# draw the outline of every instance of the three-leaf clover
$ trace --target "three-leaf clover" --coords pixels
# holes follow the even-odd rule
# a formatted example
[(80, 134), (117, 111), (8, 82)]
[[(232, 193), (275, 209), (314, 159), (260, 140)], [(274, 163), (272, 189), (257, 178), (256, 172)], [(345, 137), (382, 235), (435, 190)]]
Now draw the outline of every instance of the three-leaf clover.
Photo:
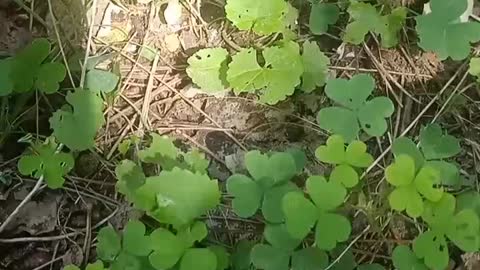
[[(59, 83), (63, 81), (66, 75), (66, 70), (63, 64), (54, 62), (50, 62), (44, 63), (50, 53), (51, 49), (50, 43), (47, 39), (42, 38), (36, 39), (29, 45), (14, 56), (11, 61), (7, 62), (11, 65), (6, 69), (13, 84), (14, 91), (19, 92), (26, 92), (31, 90), (34, 86), (39, 90), (45, 93), (55, 93), (59, 88)], [(5, 68), (6, 66), (1, 66)]]
[(203, 240), (207, 235), (207, 230), (206, 225), (202, 222), (195, 222), (194, 224), (179, 231), (175, 234), (164, 228), (159, 228), (152, 232), (150, 236), (150, 241), (152, 245), (153, 251), (149, 256), (149, 260), (152, 266), (157, 270), (170, 269), (177, 265), (179, 270), (188, 270), (192, 269), (207, 270), (217, 270), (217, 257), (215, 252), (207, 248), (195, 248), (193, 243)]
[(196, 53), (187, 60), (189, 66), (186, 71), (188, 75), (196, 85), (197, 85), (204, 91), (213, 93), (226, 89), (226, 74), (228, 51), (222, 48), (209, 48), (207, 49), (202, 49)]
[(252, 178), (241, 174), (235, 174), (227, 179), (227, 191), (234, 196), (232, 204), (233, 209), (236, 214), (241, 217), (249, 217), (254, 215), (261, 206), (262, 213), (266, 220), (272, 223), (280, 223), (285, 219), (280, 205), (283, 196), (287, 193), (298, 189), (293, 183), (289, 182), (298, 172), (295, 161), (291, 154), (287, 153), (275, 153), (270, 156), (262, 154), (258, 151), (250, 151), (245, 156), (245, 161), (246, 167)]
[(431, 202), (426, 203), (425, 210), (422, 217), (429, 226), (429, 230), (421, 234), (414, 240), (413, 249), (417, 257), (424, 259), (426, 265), (431, 268), (436, 270), (444, 269), (448, 266), (449, 256), (447, 238), (463, 251), (470, 252), (478, 251), (480, 244), (480, 223), (479, 218), (475, 212), (470, 209), (466, 209), (456, 212), (456, 201), (452, 194), (445, 193), (439, 201), (433, 203)]
[(265, 227), (264, 236), (266, 240), (269, 244), (258, 244), (253, 247), (250, 255), (252, 263), (257, 269), (272, 270), (281, 270), (296, 269), (309, 270), (322, 269), (328, 266), (328, 255), (320, 249), (311, 247), (295, 251), (301, 242), (301, 239), (296, 239), (291, 237), (283, 224), (277, 225), (268, 225)]
[(408, 246), (405, 246), (401, 245), (394, 248), (392, 255), (392, 259), (395, 269), (402, 270), (428, 270), (428, 269), (422, 261), (423, 260), (418, 259)]
[(443, 132), (439, 124), (430, 124), (423, 128), (420, 133), (420, 147), (424, 155), (427, 160), (442, 159), (449, 158), (454, 156), (461, 152), (461, 148), (458, 139), (453, 136)]
[[(242, 50), (233, 56), (227, 72), (227, 80), (235, 93), (248, 92), (255, 92), (255, 90), (262, 90), (261, 93), (260, 101), (270, 104), (274, 104), (285, 99), (288, 96), (293, 94), (296, 86), (300, 85), (300, 79), (303, 73), (303, 65), (299, 50), (298, 44), (292, 41), (288, 41), (278, 46), (269, 47), (263, 50), (262, 54), (264, 62), (262, 66), (258, 63), (256, 51), (251, 48)], [(256, 0), (255, 3), (260, 3)]]
[(417, 172), (414, 161), (409, 155), (400, 155), (395, 157), (395, 162), (386, 168), (385, 172), (386, 180), (395, 187), (388, 197), (391, 208), (397, 211), (401, 211), (406, 210), (407, 214), (414, 218), (418, 217), (424, 212), (424, 202), (423, 197), (430, 201), (435, 202), (440, 200), (443, 195), (443, 190), (440, 188), (435, 188), (434, 185), (438, 184), (440, 180), (440, 174), (436, 169), (431, 166), (425, 165)]
[(471, 48), (469, 44), (480, 40), (480, 23), (474, 22), (460, 22), (460, 18), (468, 7), (468, 0), (430, 0), (431, 13), (416, 17), (416, 29), (420, 39), (419, 45), (422, 49), (435, 52), (442, 61), (450, 56), (453, 60), (462, 60), (468, 56)]
[(329, 58), (323, 53), (315, 42), (307, 41), (303, 43), (303, 48), (302, 59), (304, 68), (304, 72), (302, 76), (302, 82), (301, 89), (306, 92), (311, 92), (317, 87), (323, 86), (325, 84), (328, 73), (328, 66), (330, 62)]
[(335, 134), (341, 134), (348, 143), (357, 137), (361, 127), (369, 136), (381, 136), (387, 131), (387, 123), (385, 119), (391, 116), (394, 111), (394, 106), (391, 100), (386, 97), (376, 97), (367, 101), (367, 99), (373, 91), (374, 87), (374, 79), (369, 75), (362, 74), (354, 76), (351, 80), (339, 79), (333, 79), (328, 81), (325, 91), (327, 96), (332, 100), (340, 105), (321, 109), (317, 116), (317, 120), (321, 127)]
[(313, 203), (300, 192), (290, 192), (283, 197), (282, 206), (285, 215), (286, 227), (289, 233), (294, 237), (300, 239), (304, 238), (316, 224), (315, 235), (315, 242), (317, 247), (323, 250), (330, 250), (334, 249), (338, 242), (346, 241), (350, 235), (351, 231), (351, 226), (349, 220), (345, 217), (334, 212), (336, 208), (342, 205), (347, 193), (345, 188), (339, 183), (335, 182), (328, 182), (323, 176), (311, 176), (306, 183), (306, 189)]
[(146, 177), (141, 167), (134, 162), (130, 160), (123, 160), (116, 166), (115, 172), (117, 179), (116, 188), (118, 192), (125, 195), (127, 199), (131, 202), (136, 202), (136, 190), (140, 187), (145, 183)]
[(281, 32), (285, 27), (285, 22), (284, 18), (288, 11), (288, 6), (286, 1), (282, 0), (265, 0), (261, 1), (253, 0), (227, 0), (225, 8), (226, 16), (239, 30), (248, 30), (252, 29), (255, 33), (262, 35), (268, 35), (277, 32)]
[(145, 235), (146, 229), (144, 224), (139, 221), (129, 221), (123, 231), (122, 237), (110, 226), (102, 228), (99, 233), (97, 238), (98, 242), (97, 247), (97, 254), (102, 260), (110, 263), (110, 270), (118, 270), (129, 269), (136, 270), (151, 269), (146, 267), (148, 262), (146, 259), (152, 250), (152, 247), (149, 236)]
[(321, 161), (327, 163), (337, 165), (330, 174), (330, 181), (340, 183), (348, 188), (354, 187), (359, 182), (359, 176), (355, 168), (365, 168), (369, 166), (373, 163), (373, 158), (370, 154), (366, 152), (367, 148), (366, 144), (360, 141), (352, 141), (345, 149), (345, 142), (341, 135), (333, 135), (328, 138), (326, 145), (319, 146), (315, 153), (316, 157)]
[(196, 218), (204, 214), (209, 210), (217, 206), (220, 199), (220, 192), (216, 180), (211, 180), (207, 175), (199, 173), (194, 173), (188, 170), (178, 168), (174, 168), (170, 171), (163, 171), (157, 176), (148, 177), (144, 185), (138, 188), (136, 192), (136, 198), (137, 206), (146, 211), (154, 218), (163, 223), (171, 224), (175, 227), (180, 227), (189, 224)]
[(357, 45), (363, 42), (365, 36), (368, 32), (372, 32), (381, 36), (381, 43), (383, 47), (394, 47), (398, 42), (398, 34), (405, 22), (407, 12), (405, 8), (401, 7), (394, 9), (391, 14), (383, 16), (379, 14), (374, 6), (370, 4), (362, 2), (353, 1), (349, 7), (348, 12), (353, 21), (347, 25), (345, 32), (344, 40), (350, 43), (357, 44)]
[(309, 27), (311, 32), (316, 35), (320, 35), (326, 33), (328, 29), (328, 26), (334, 24), (338, 19), (340, 11), (336, 4), (330, 3), (326, 3), (316, 2), (312, 4), (309, 20)]
[(64, 144), (72, 150), (79, 151), (86, 150), (95, 146), (95, 137), (98, 130), (104, 123), (103, 111), (103, 101), (98, 95), (93, 92), (81, 89), (77, 89), (73, 92), (69, 92), (66, 97), (67, 102), (71, 105), (56, 111), (50, 119), (50, 126), (53, 130), (53, 134), (58, 140), (60, 142)]
[(65, 180), (63, 176), (69, 172), (74, 167), (74, 159), (71, 153), (57, 152), (57, 145), (51, 141), (46, 143), (36, 143), (31, 146), (28, 153), (24, 154), (19, 160), (18, 165), (19, 172), (24, 175), (30, 175), (34, 177), (39, 178), (43, 176), (49, 188), (55, 189), (62, 187)]

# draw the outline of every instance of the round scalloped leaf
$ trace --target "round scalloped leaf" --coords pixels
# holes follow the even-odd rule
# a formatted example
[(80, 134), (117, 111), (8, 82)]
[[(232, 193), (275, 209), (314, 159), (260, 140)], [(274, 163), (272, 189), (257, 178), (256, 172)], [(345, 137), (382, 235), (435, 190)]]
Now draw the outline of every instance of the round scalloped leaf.
[(304, 68), (304, 72), (302, 76), (302, 82), (301, 89), (308, 93), (325, 84), (328, 73), (328, 66), (330, 62), (329, 58), (323, 53), (315, 42), (306, 41), (303, 45), (303, 49), (302, 58)]
[(299, 189), (292, 183), (288, 182), (288, 183), (282, 185), (273, 187), (265, 192), (263, 201), (261, 209), (262, 209), (262, 213), (264, 217), (268, 222), (273, 223), (279, 223), (283, 222), (285, 218), (282, 209), (282, 198), (288, 193)]
[(324, 129), (331, 133), (340, 135), (348, 142), (354, 140), (358, 135), (360, 128), (357, 117), (356, 113), (348, 109), (340, 107), (329, 107), (325, 108), (322, 108), (317, 115), (317, 121), (322, 129)]
[(247, 176), (242, 175), (238, 174), (234, 174), (227, 179), (226, 189), (228, 193), (234, 196), (232, 203), (233, 211), (240, 217), (245, 218), (253, 216), (256, 212), (260, 206), (263, 196), (263, 191), (259, 185)]
[(118, 192), (125, 195), (130, 202), (135, 202), (136, 197), (135, 193), (138, 188), (142, 186), (145, 182), (146, 177), (141, 167), (134, 162), (130, 160), (122, 160), (115, 169), (115, 173), (117, 178), (116, 188)]
[(330, 175), (330, 181), (342, 184), (344, 186), (347, 188), (351, 188), (357, 185), (359, 180), (359, 176), (355, 169), (348, 165), (337, 165), (333, 170)]
[(251, 254), (251, 259), (252, 263), (256, 268), (266, 270), (289, 270), (290, 254), (282, 249), (273, 247), (269, 245), (258, 244), (253, 247)]
[(282, 208), (285, 215), (285, 224), (288, 231), (294, 238), (302, 239), (307, 236), (311, 229), (315, 224), (318, 218), (317, 208), (308, 199), (304, 197), (303, 193), (297, 192), (290, 192), (285, 195), (282, 200)]
[(428, 268), (424, 265), (422, 261), (416, 257), (414, 253), (411, 251), (409, 247), (401, 245), (402, 246), (397, 246), (393, 251), (392, 255), (392, 259), (394, 267), (399, 270), (428, 270)]
[(397, 157), (401, 155), (405, 155), (409, 156), (414, 159), (415, 167), (416, 171), (417, 171), (422, 167), (425, 162), (423, 155), (420, 151), (415, 143), (410, 139), (406, 137), (402, 137), (395, 139), (392, 145), (392, 151), (396, 158)]
[(211, 180), (207, 175), (195, 174), (187, 170), (175, 168), (171, 171), (162, 171), (159, 176), (148, 177), (144, 185), (137, 190), (138, 201), (139, 207), (147, 211), (154, 218), (163, 223), (171, 224), (175, 226), (182, 226), (190, 223), (195, 219), (218, 205), (220, 198), (219, 188), (216, 180)]
[(90, 91), (81, 89), (77, 89), (73, 92), (69, 92), (66, 97), (66, 101), (71, 105), (71, 110), (57, 110), (49, 120), (50, 126), (53, 130), (53, 135), (57, 138), (59, 142), (64, 144), (73, 151), (81, 151), (86, 150), (95, 146), (95, 139), (98, 129), (104, 124), (103, 107), (103, 101), (98, 95)]
[(294, 252), (292, 256), (291, 269), (294, 270), (313, 270), (324, 269), (328, 266), (329, 262), (329, 258), (327, 254), (321, 250), (313, 247), (309, 247), (304, 249)]
[(317, 247), (323, 250), (331, 250), (336, 247), (337, 243), (346, 241), (349, 237), (351, 232), (351, 225), (348, 219), (342, 215), (330, 213), (322, 213), (318, 218), (317, 224), (315, 232), (315, 242)]
[(188, 75), (196, 85), (198, 85), (203, 91), (210, 92), (216, 92), (224, 90), (226, 87), (226, 74), (228, 51), (222, 48), (209, 48), (200, 50), (187, 59), (189, 66), (186, 71)]
[(217, 260), (216, 256), (214, 252), (207, 248), (193, 248), (187, 250), (183, 256), (180, 262), (179, 270), (190, 270), (194, 269), (199, 270), (217, 270)]
[(340, 11), (336, 4), (332, 3), (312, 3), (311, 11), (309, 17), (309, 27), (311, 32), (316, 35), (320, 35), (326, 33), (328, 29), (328, 26), (334, 24), (338, 19)]
[(374, 32), (377, 27), (381, 24), (381, 17), (374, 6), (368, 3), (358, 2), (354, 1), (348, 8), (348, 12), (352, 21), (347, 25), (343, 39), (347, 42), (357, 45), (364, 41), (365, 35), (370, 31)]
[(282, 0), (266, 0), (262, 1), (250, 0), (228, 0), (225, 7), (226, 15), (229, 20), (238, 28), (241, 30), (249, 30), (251, 29), (256, 33), (260, 35), (268, 35), (277, 32), (281, 32), (284, 27), (284, 21), (283, 19), (288, 10), (288, 6), (286, 2)]
[(181, 242), (174, 234), (167, 230), (163, 228), (158, 228), (150, 234), (150, 241), (152, 246), (153, 252), (149, 256), (149, 260), (151, 264), (154, 268), (158, 270), (169, 269), (175, 265), (179, 260), (183, 254), (185, 250)]
[(446, 269), (448, 265), (449, 261), (449, 255), (448, 246), (445, 238), (442, 234), (438, 234), (433, 231), (428, 231), (421, 234), (414, 240), (413, 245), (413, 250), (417, 257), (424, 260), (425, 265), (433, 269)]
[(394, 111), (394, 107), (393, 103), (389, 98), (385, 97), (377, 97), (367, 102), (358, 110), (358, 118), (363, 129), (368, 135), (373, 136), (382, 136), (386, 132), (387, 128), (387, 123), (385, 119), (391, 116)]
[(266, 86), (267, 84), (264, 74), (264, 69), (259, 65), (257, 61), (257, 57), (255, 49), (250, 48), (248, 49), (243, 49), (236, 54), (232, 56), (232, 60), (228, 66), (227, 76), (227, 80), (230, 85), (233, 89), (235, 93), (249, 92), (253, 92), (257, 89), (260, 89)]
[(329, 211), (333, 210), (342, 204), (346, 196), (347, 192), (345, 188), (341, 184), (333, 182), (327, 182), (325, 178), (321, 176), (312, 176), (307, 179), (306, 185), (306, 189), (311, 198), (315, 204), (318, 209), (325, 211)]
[(113, 261), (118, 254), (120, 253), (121, 249), (121, 238), (117, 233), (112, 227), (108, 226), (109, 227), (103, 227), (99, 232), (97, 238), (98, 243), (96, 249), (98, 257), (105, 261)]
[(458, 139), (448, 134), (443, 132), (441, 128), (438, 124), (430, 124), (422, 129), (420, 133), (420, 147), (422, 150), (426, 159), (428, 160), (437, 159), (443, 159), (452, 157), (460, 153), (461, 149)]
[(167, 136), (163, 136), (155, 133), (151, 133), (152, 141), (149, 147), (138, 152), (138, 156), (141, 161), (147, 163), (152, 163), (161, 165), (164, 170), (170, 170), (179, 165), (177, 159), (179, 152), (177, 148), (173, 143), (173, 139)]
[(140, 256), (147, 256), (151, 251), (150, 238), (147, 236), (145, 236), (146, 229), (144, 224), (139, 221), (129, 221), (126, 226), (123, 232), (123, 241), (122, 239), (123, 250), (124, 250), (133, 255)]

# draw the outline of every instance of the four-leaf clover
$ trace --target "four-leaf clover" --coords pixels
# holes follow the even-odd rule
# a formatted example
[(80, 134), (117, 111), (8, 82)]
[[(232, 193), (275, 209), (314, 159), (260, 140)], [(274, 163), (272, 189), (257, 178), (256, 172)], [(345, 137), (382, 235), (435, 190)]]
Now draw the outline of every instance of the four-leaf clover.
[(325, 91), (327, 96), (332, 100), (340, 105), (321, 109), (317, 116), (317, 120), (321, 127), (335, 134), (342, 135), (345, 140), (349, 142), (356, 138), (361, 128), (370, 136), (382, 136), (387, 129), (387, 123), (385, 119), (391, 116), (394, 111), (394, 106), (391, 100), (386, 97), (377, 97), (367, 101), (367, 99), (373, 91), (374, 87), (374, 79), (369, 75), (360, 74), (355, 76), (350, 80), (340, 79), (333, 79), (328, 81)]
[(285, 195), (282, 200), (282, 207), (285, 214), (286, 227), (289, 233), (294, 237), (298, 239), (303, 239), (316, 224), (315, 237), (315, 242), (317, 247), (323, 250), (330, 250), (334, 249), (338, 242), (346, 241), (350, 235), (351, 231), (351, 224), (347, 218), (333, 211), (342, 204), (346, 196), (346, 190), (340, 183), (334, 182), (328, 182), (323, 176), (311, 176), (306, 183), (306, 189), (313, 203), (309, 199), (305, 198), (304, 194), (299, 192), (291, 192)]
[(373, 158), (370, 154), (366, 152), (367, 147), (366, 144), (360, 141), (352, 141), (345, 150), (345, 142), (341, 135), (331, 135), (327, 141), (326, 145), (319, 146), (315, 153), (316, 157), (321, 161), (327, 163), (337, 165), (330, 174), (330, 181), (341, 183), (348, 188), (354, 187), (358, 183), (359, 177), (355, 168), (365, 168), (369, 166), (373, 163)]
[(434, 185), (439, 183), (440, 179), (440, 174), (436, 169), (431, 166), (425, 165), (417, 172), (414, 161), (409, 155), (400, 155), (395, 158), (395, 162), (386, 168), (385, 174), (387, 181), (395, 187), (388, 197), (391, 208), (397, 211), (401, 211), (406, 210), (407, 214), (414, 218), (418, 217), (424, 212), (424, 203), (423, 196), (429, 201), (435, 202), (438, 201), (442, 198), (443, 192), (442, 188), (435, 188)]
[(278, 223), (283, 221), (284, 217), (280, 206), (282, 197), (287, 193), (298, 189), (293, 183), (289, 182), (297, 173), (298, 169), (294, 158), (288, 153), (275, 153), (270, 156), (262, 154), (258, 151), (250, 151), (245, 156), (245, 164), (252, 178), (239, 174), (232, 175), (227, 181), (227, 191), (234, 196), (232, 204), (234, 210), (237, 215), (241, 217), (249, 217), (255, 214), (261, 205), (262, 213), (266, 220), (272, 223)]

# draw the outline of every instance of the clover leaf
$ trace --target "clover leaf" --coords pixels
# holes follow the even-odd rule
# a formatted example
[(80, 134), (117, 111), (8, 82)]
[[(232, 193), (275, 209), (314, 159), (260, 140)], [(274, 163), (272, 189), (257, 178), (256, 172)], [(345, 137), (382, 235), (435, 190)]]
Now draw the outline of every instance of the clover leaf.
[(456, 201), (452, 194), (445, 193), (439, 201), (426, 203), (425, 211), (422, 216), (429, 226), (429, 230), (421, 234), (414, 240), (413, 249), (418, 258), (423, 258), (427, 266), (434, 269), (444, 269), (448, 266), (449, 258), (447, 239), (449, 239), (462, 250), (468, 252), (478, 251), (480, 244), (480, 223), (479, 218), (475, 212), (470, 209), (466, 209), (456, 212)]
[(394, 9), (389, 15), (381, 16), (373, 5), (364, 2), (352, 1), (348, 9), (350, 16), (353, 21), (346, 26), (344, 40), (347, 42), (359, 45), (364, 39), (365, 35), (371, 32), (381, 36), (381, 43), (383, 47), (394, 47), (398, 42), (398, 35), (405, 22), (407, 12), (405, 8), (401, 7)]
[(301, 89), (307, 93), (312, 92), (317, 87), (324, 86), (328, 72), (328, 66), (330, 62), (329, 58), (322, 52), (316, 43), (307, 41), (303, 44), (303, 48), (302, 59), (304, 68), (304, 72), (302, 76), (302, 82)]
[(170, 171), (163, 170), (158, 176), (148, 177), (143, 185), (137, 189), (136, 194), (138, 207), (148, 212), (148, 214), (162, 223), (171, 224), (176, 227), (180, 227), (189, 224), (195, 219), (218, 205), (220, 198), (219, 188), (216, 180), (211, 180), (207, 175), (193, 172), (178, 168), (174, 168)]
[(42, 38), (36, 39), (30, 44), (15, 55), (7, 65), (10, 64), (10, 66), (3, 66), (7, 72), (16, 92), (26, 92), (31, 90), (34, 86), (39, 90), (47, 94), (56, 92), (59, 88), (59, 83), (63, 81), (66, 75), (66, 71), (63, 64), (52, 62), (44, 63), (48, 56), (51, 50), (50, 42), (47, 39)]
[(234, 196), (232, 204), (235, 213), (241, 217), (249, 217), (254, 215), (261, 206), (262, 213), (266, 220), (272, 223), (279, 223), (285, 220), (280, 206), (283, 195), (287, 193), (298, 189), (293, 183), (289, 182), (297, 173), (297, 166), (294, 159), (290, 153), (275, 153), (270, 156), (262, 154), (258, 151), (250, 151), (245, 156), (245, 164), (252, 178), (239, 174), (235, 174), (227, 179), (227, 191)]
[(325, 3), (317, 2), (312, 4), (311, 10), (309, 18), (309, 26), (312, 33), (316, 35), (320, 35), (326, 33), (329, 25), (333, 25), (338, 19), (340, 13), (339, 9), (336, 4), (330, 3)]
[(397, 211), (401, 211), (406, 210), (407, 214), (414, 218), (418, 217), (424, 212), (424, 202), (423, 198), (433, 202), (438, 201), (442, 198), (443, 190), (439, 188), (435, 188), (434, 185), (438, 184), (440, 179), (440, 173), (434, 168), (430, 166), (424, 166), (416, 173), (414, 160), (409, 155), (400, 155), (395, 158), (395, 162), (386, 168), (385, 172), (386, 180), (396, 188), (389, 195), (389, 201), (391, 208)]
[(326, 145), (319, 146), (315, 153), (316, 157), (321, 161), (327, 163), (337, 165), (330, 174), (330, 181), (341, 183), (346, 187), (349, 188), (353, 187), (358, 184), (359, 176), (355, 168), (365, 168), (369, 166), (373, 163), (373, 158), (370, 154), (366, 152), (367, 147), (362, 141), (352, 141), (345, 149), (345, 142), (342, 136), (338, 135), (333, 135), (328, 138)]
[(12, 66), (13, 58), (7, 58), (5, 59), (1, 59), (0, 62), (0, 97), (3, 96), (7, 96), (13, 92), (14, 88), (14, 83), (11, 79), (10, 77)]
[(86, 150), (95, 146), (95, 137), (98, 130), (104, 123), (103, 111), (103, 101), (98, 95), (90, 91), (81, 89), (77, 89), (73, 92), (69, 92), (66, 97), (67, 102), (72, 106), (67, 106), (62, 109), (56, 111), (49, 120), (50, 126), (53, 130), (53, 134), (58, 140), (60, 142), (64, 144), (72, 150), (79, 151)]
[(295, 250), (302, 241), (298, 239), (292, 238), (286, 230), (285, 225), (282, 224), (278, 225), (268, 225), (265, 227), (264, 236), (266, 240), (269, 244), (258, 244), (254, 246), (251, 252), (251, 261), (256, 268), (267, 270), (285, 270), (292, 269), (313, 270), (328, 266), (328, 255), (319, 249), (310, 247), (296, 251)]
[(427, 266), (419, 259), (414, 254), (409, 247), (401, 245), (394, 248), (392, 255), (392, 259), (395, 269), (402, 270), (428, 270)]
[(289, 233), (294, 237), (300, 239), (304, 238), (316, 224), (315, 237), (315, 242), (317, 247), (323, 250), (330, 250), (334, 249), (338, 242), (342, 242), (347, 240), (351, 231), (351, 226), (349, 220), (343, 216), (334, 212), (335, 209), (342, 204), (346, 196), (346, 190), (340, 183), (334, 182), (327, 182), (325, 178), (321, 176), (311, 176), (306, 183), (306, 189), (313, 203), (309, 200), (300, 192), (291, 192), (285, 195), (282, 200), (282, 207), (285, 215), (286, 227)]
[(444, 60), (450, 56), (453, 60), (461, 60), (467, 57), (470, 52), (470, 43), (476, 42), (480, 40), (480, 24), (476, 22), (460, 22), (460, 18), (468, 7), (468, 0), (430, 0), (431, 13), (416, 17), (416, 29), (420, 39), (419, 45), (423, 50), (435, 52), (441, 60)]
[(289, 9), (286, 1), (280, 0), (266, 0), (262, 1), (250, 0), (227, 0), (225, 8), (226, 16), (239, 30), (248, 30), (252, 29), (255, 33), (262, 35), (268, 35), (277, 32), (281, 32), (284, 28), (284, 18)]
[(30, 147), (28, 152), (21, 157), (18, 163), (18, 169), (21, 174), (26, 175), (30, 175), (36, 178), (43, 177), (49, 188), (55, 189), (62, 187), (65, 181), (64, 176), (74, 167), (74, 159), (71, 153), (57, 152), (57, 144), (53, 142), (47, 142), (45, 143), (35, 143)]
[(443, 132), (441, 128), (438, 124), (430, 124), (423, 128), (420, 133), (420, 147), (422, 150), (426, 159), (428, 160), (439, 159), (443, 159), (452, 157), (460, 153), (461, 149), (459, 142), (455, 137)]
[(218, 245), (212, 245), (214, 246), (210, 246), (207, 248), (214, 253), (216, 257), (217, 265), (217, 270), (222, 270), (227, 269), (230, 265), (230, 256), (225, 247)]
[(178, 270), (184, 270), (194, 269), (205, 270), (217, 270), (217, 257), (215, 252), (207, 248), (194, 248), (193, 246), (195, 242), (203, 240), (207, 235), (207, 230), (206, 225), (202, 222), (196, 222), (191, 226), (178, 231), (176, 235), (164, 228), (158, 228), (150, 234), (150, 240), (152, 244), (153, 251), (148, 257), (151, 265), (158, 270), (169, 269), (178, 264)]
[(369, 75), (360, 74), (355, 76), (350, 80), (340, 79), (333, 79), (328, 81), (325, 91), (328, 97), (343, 107), (334, 106), (321, 109), (317, 116), (317, 120), (321, 127), (335, 134), (342, 135), (345, 140), (349, 142), (356, 138), (361, 127), (369, 136), (381, 136), (387, 131), (387, 123), (384, 119), (391, 116), (394, 111), (394, 106), (391, 100), (386, 97), (377, 97), (367, 101), (367, 99), (371, 94), (374, 88), (374, 79)]
[(189, 66), (186, 71), (188, 75), (196, 85), (197, 85), (204, 91), (212, 93), (226, 89), (226, 74), (228, 51), (222, 48), (209, 48), (207, 49), (203, 49), (197, 52), (187, 60)]
[(98, 257), (105, 261), (113, 261), (120, 252), (122, 248), (121, 245), (121, 239), (117, 232), (112, 227), (108, 226), (102, 228), (99, 232), (97, 238), (98, 242), (97, 247), (97, 253)]
[(231, 257), (231, 258), (233, 269), (238, 270), (248, 270), (250, 269), (251, 261), (251, 256), (250, 258), (251, 251), (255, 244), (254, 242), (246, 240), (241, 240), (236, 243), (235, 249)]
[[(262, 54), (264, 62), (262, 67), (258, 62), (255, 49), (243, 49), (233, 56), (227, 72), (227, 79), (235, 93), (250, 92), (257, 90), (261, 90), (260, 101), (270, 104), (274, 104), (285, 99), (288, 96), (293, 94), (296, 86), (300, 85), (300, 78), (303, 73), (303, 65), (299, 50), (298, 44), (292, 41), (288, 41), (278, 46), (269, 47), (263, 50)], [(255, 3), (260, 3), (256, 0)]]
[(467, 209), (470, 209), (474, 211), (475, 211), (480, 218), (480, 193), (473, 191), (469, 191), (459, 195), (457, 198), (457, 210), (460, 211)]
[(425, 162), (425, 159), (422, 153), (418, 148), (416, 144), (410, 139), (405, 137), (399, 137), (393, 141), (392, 147), (392, 151), (396, 158), (397, 157), (401, 155), (407, 155), (411, 157), (414, 161), (416, 170), (417, 171), (421, 168), (422, 168)]

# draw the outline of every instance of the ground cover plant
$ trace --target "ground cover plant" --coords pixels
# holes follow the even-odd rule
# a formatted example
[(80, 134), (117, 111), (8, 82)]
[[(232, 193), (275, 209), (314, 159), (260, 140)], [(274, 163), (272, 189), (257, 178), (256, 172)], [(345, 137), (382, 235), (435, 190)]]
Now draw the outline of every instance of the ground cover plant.
[[(19, 12), (27, 12), (30, 18), (50, 30), (51, 38), (33, 38), (28, 44), (0, 59), (0, 149), (7, 149), (12, 139), (16, 154), (0, 164), (1, 201), (20, 198), (14, 206), (7, 207), (0, 228), (0, 244), (57, 243), (49, 260), (18, 266), (19, 258), (0, 261), (7, 269), (126, 270), (245, 270), (249, 269), (284, 270), (478, 269), (480, 265), (480, 199), (477, 160), (480, 156), (478, 137), (478, 102), (480, 67), (477, 44), (480, 39), (480, 23), (469, 0), (432, 0), (425, 4), (420, 1), (340, 1), (230, 0), (208, 3), (224, 14), (207, 23), (202, 14), (203, 1), (141, 1), (108, 3), (134, 17), (133, 6), (152, 11), (149, 22), (162, 30), (162, 40), (151, 42), (149, 28), (140, 43), (130, 31), (127, 40), (116, 40), (123, 32), (107, 37), (95, 34), (93, 22), (77, 36), (88, 36), (80, 54), (66, 50), (65, 39), (69, 32), (58, 28), (62, 20), (49, 0), (46, 7), (53, 25), (38, 17), (36, 4), (10, 3)], [(261, 133), (273, 113), (277, 112), (275, 125), (300, 126), (304, 135)], [(29, 221), (29, 214), (43, 216), (41, 199), (67, 194), (63, 199), (53, 199), (55, 217)], [(198, 36), (207, 35), (206, 43), (187, 51), (187, 29)], [(399, 54), (412, 72), (386, 70), (389, 53), (397, 53), (389, 68), (400, 65)], [(80, 205), (86, 206), (83, 228), (71, 229)], [(418, 57), (428, 56), (430, 74), (420, 76)], [(241, 116), (241, 105), (224, 114), (237, 101), (249, 102), (247, 117)], [(439, 79), (433, 75), (432, 64), (447, 66)], [(132, 67), (123, 75), (121, 65), (126, 58)], [(134, 82), (137, 67), (148, 76)], [(94, 17), (98, 3), (94, 0), (87, 15)], [(240, 122), (256, 124), (240, 130), (235, 124)], [(15, 190), (26, 183), (34, 186), (21, 192)], [(407, 75), (419, 80), (405, 84)], [(176, 23), (186, 16), (190, 24)], [(45, 229), (49, 218), (54, 229)], [(197, 27), (215, 32), (200, 33)], [(61, 236), (50, 235), (59, 228)], [(95, 174), (102, 180), (88, 179)], [(415, 50), (417, 58), (409, 57)], [(204, 143), (196, 141), (201, 135)]]

